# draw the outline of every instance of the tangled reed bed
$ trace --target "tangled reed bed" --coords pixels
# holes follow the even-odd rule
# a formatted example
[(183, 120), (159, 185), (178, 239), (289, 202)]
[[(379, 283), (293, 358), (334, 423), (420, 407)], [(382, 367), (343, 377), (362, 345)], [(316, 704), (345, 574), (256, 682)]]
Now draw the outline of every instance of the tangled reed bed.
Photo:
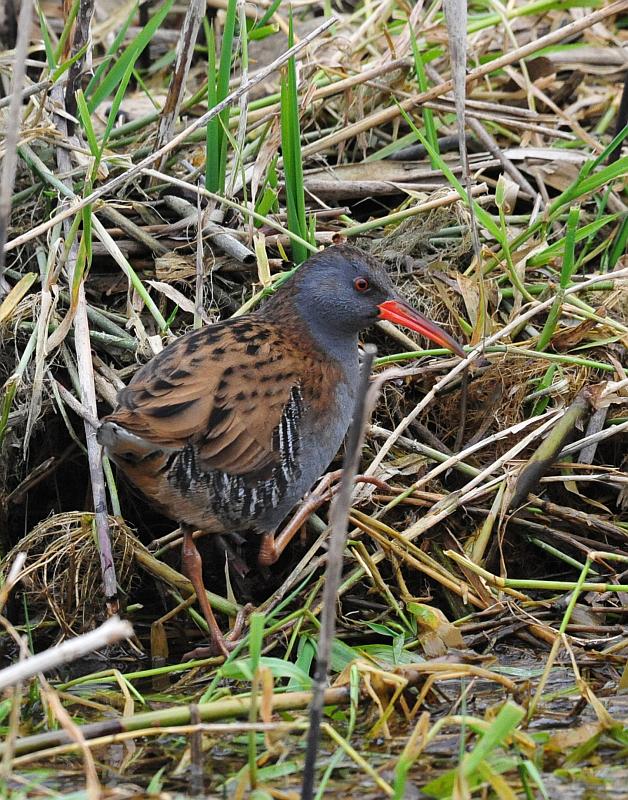
[[(470, 213), (448, 188), (447, 169), (461, 176), (456, 149), (437, 158), (418, 149), (402, 116), (384, 120), (378, 109), (387, 92), (402, 98), (414, 90), (415, 51), (401, 25), (392, 64), (388, 65), (386, 34), (375, 14), (369, 25), (378, 58), (360, 43), (352, 16), (337, 22), (347, 38), (316, 39), (300, 77), (318, 76), (299, 103), (307, 210), (313, 214), (315, 240), (329, 243), (334, 235), (357, 236), (360, 245), (387, 263), (407, 297), (436, 321), (474, 342), (518, 318), (526, 290), (541, 301), (549, 296), (563, 250), (565, 216), (557, 217), (554, 231), (494, 262), (480, 286), (475, 268)], [(162, 343), (190, 328), (192, 312), (203, 302), (205, 322), (237, 311), (253, 290), (273, 279), (289, 240), (271, 226), (287, 222), (283, 204), (291, 190), (289, 174), (270, 194), (269, 215), (253, 229), (242, 204), (246, 193), (234, 167), (240, 157), (250, 168), (251, 191), (270, 191), (269, 177), (282, 144), (276, 77), (271, 75), (227, 121), (236, 135), (224, 177), (239, 205), (217, 212), (215, 199), (205, 200), (216, 221), (206, 226), (202, 265), (204, 285), (198, 295), (195, 206), (172, 196), (194, 197), (193, 175), (209, 153), (193, 134), (168, 161), (162, 176), (124, 185), (102, 201), (98, 211), (109, 229), (91, 242), (91, 268), (85, 282), (94, 378), (102, 413), (141, 362), (162, 346), (157, 338), (160, 322), (170, 317)], [(17, 547), (17, 524), (39, 534), (49, 513), (75, 512), (76, 496), (67, 479), (82, 461), (76, 418), (62, 407), (56, 383), (80, 385), (72, 323), (77, 308), (63, 281), (64, 251), (56, 239), (48, 253), (28, 231), (45, 210), (46, 186), (58, 187), (53, 148), (59, 144), (58, 123), (46, 94), (31, 97), (23, 115), (24, 138), (11, 225), (20, 246), (9, 251), (8, 277), (15, 281), (38, 261), (50, 276), (38, 291), (33, 281), (3, 304), (1, 369), (9, 376), (3, 462), (5, 548)], [(621, 333), (628, 321), (621, 288), (610, 284), (608, 289), (581, 294), (598, 323), (577, 316), (584, 306), (563, 306), (548, 358), (536, 347), (544, 316), (524, 323), (501, 351), (485, 353), (485, 364), (472, 372), (469, 384), (454, 382), (423, 408), (409, 429), (420, 443), (426, 435), (442, 454), (484, 440), (466, 466), (486, 471), (518, 442), (517, 427), (544, 406), (566, 409), (584, 385), (608, 375), (591, 365), (615, 365), (622, 355)], [(489, 121), (497, 115), (520, 146), (516, 162), (542, 194), (557, 193), (575, 179), (586, 152), (550, 162), (548, 149), (524, 147), (549, 135), (549, 121), (561, 120), (555, 131), (559, 143), (593, 122), (591, 103), (578, 105), (574, 87), (569, 95), (560, 54), (529, 61), (533, 76), (539, 73), (546, 97), (563, 96), (578, 123), (564, 125), (565, 117), (553, 117), (549, 99), (526, 113), (510, 67), (490, 80), (497, 102), (478, 86), (469, 93), (468, 112), (481, 106)], [(159, 136), (159, 117), (127, 88), (121, 107), (126, 121), (113, 129), (93, 180), (102, 184), (145, 155)], [(397, 379), (385, 390), (373, 420), (382, 429), (393, 431), (445, 372), (439, 361)], [(406, 490), (434, 465), (422, 455), (412, 457), (397, 443), (382, 473)], [(530, 185), (509, 183), (503, 225), (516, 240), (530, 221)], [(605, 69), (594, 68), (590, 52), (583, 51), (584, 84), (590, 96), (605, 97), (619, 74), (610, 49), (601, 54)], [(144, 536), (165, 533), (168, 526), (121, 485), (123, 509)], [(494, 190), (502, 164), (480, 146), (477, 124), (470, 142), (473, 175)], [(404, 350), (422, 351), (407, 334), (375, 332), (383, 362), (405, 364)], [(590, 199), (583, 197), (581, 224), (594, 224), (590, 242), (603, 255), (599, 230), (613, 241), (622, 235), (614, 217), (603, 224)], [(203, 59), (192, 59), (186, 79), (186, 114), (203, 113)], [(77, 177), (85, 176), (88, 165), (77, 133), (68, 142)], [(443, 134), (452, 130), (452, 111), (437, 98), (429, 114), (440, 118)], [(265, 249), (270, 273), (253, 264), (251, 233)], [(110, 42), (110, 25), (98, 23), (92, 31), (95, 50)], [(94, 129), (99, 137), (107, 134), (107, 106), (95, 106)], [(496, 248), (490, 230), (482, 229), (483, 260), (489, 265)], [(315, 15), (296, 15), (296, 28), (303, 35), (321, 22)], [(612, 445), (599, 448), (605, 469), (621, 468)], [(489, 54), (497, 43), (489, 27), (474, 45)], [(519, 45), (527, 48), (540, 31), (521, 23)], [(533, 440), (517, 452), (513, 465), (530, 457), (538, 443)], [(448, 72), (445, 59), (429, 67), (432, 82)], [(164, 33), (155, 30), (150, 44), (153, 57), (161, 50)], [(620, 208), (619, 185), (609, 185), (609, 206)], [(621, 403), (610, 405), (607, 422), (622, 420)], [(495, 196), (477, 187), (484, 207), (494, 208)], [(354, 150), (346, 150), (344, 124), (356, 135)], [(582, 263), (581, 279), (591, 272), (597, 261), (592, 256)], [(438, 494), (448, 489), (442, 478), (428, 483)], [(377, 457), (379, 439), (371, 440), (366, 451)], [(337, 141), (337, 164), (331, 165), (331, 140)], [(369, 512), (369, 493), (362, 495), (361, 513)], [(560, 357), (586, 346), (584, 357)], [(50, 29), (57, 33), (58, 18), (51, 11)], [(329, 162), (322, 170), (315, 162), (324, 156)], [(258, 68), (269, 59), (260, 49)], [(112, 269), (112, 257), (122, 268), (122, 274)], [(440, 37), (438, 24), (427, 36)], [(164, 181), (177, 175), (176, 188)], [(74, 629), (74, 616), (62, 628)], [(541, 36), (549, 31), (539, 20)]]
[[(626, 156), (609, 148), (620, 107), (626, 38), (621, 1), (586, 11), (568, 4), (510, 4), (503, 14), (470, 4), (465, 109), (470, 168), (466, 176), (458, 153), (460, 118), (448, 79), (457, 75), (447, 45), (451, 36), (439, 4), (344, 3), (331, 30), (316, 36), (295, 65), (296, 97), (280, 102), (281, 71), (272, 72), (221, 116), (219, 126), (196, 125), (213, 103), (206, 86), (235, 90), (287, 49), (289, 22), (283, 5), (240, 4), (233, 31), (250, 34), (247, 68), (241, 35), (232, 39), (222, 78), (208, 73), (209, 47), (202, 33), (186, 68), (175, 67), (175, 47), (185, 48), (186, 9), (141, 6), (141, 19), (123, 3), (95, 4), (96, 17), (72, 31), (55, 4), (45, 3), (32, 31), (18, 140), (18, 165), (8, 230), (4, 294), (0, 298), (0, 537), (4, 575), (19, 550), (29, 554), (22, 582), (13, 591), (12, 622), (27, 627), (19, 592), (48, 640), (92, 627), (103, 606), (91, 491), (100, 485), (115, 516), (108, 516), (118, 585), (145, 609), (133, 612), (145, 651), (163, 659), (167, 640), (204, 638), (181, 576), (159, 565), (140, 543), (157, 539), (160, 556), (175, 549), (172, 525), (116, 479), (88, 467), (83, 422), (63, 390), (88, 404), (92, 384), (97, 398), (89, 414), (103, 416), (140, 364), (189, 328), (246, 311), (299, 259), (299, 238), (312, 249), (346, 237), (382, 259), (408, 299), (470, 347), (489, 341), (464, 378), (456, 363), (414, 337), (380, 327), (369, 335), (380, 347), (376, 373), (390, 372), (368, 432), (360, 470), (377, 481), (357, 489), (338, 605), (341, 620), (333, 671), (366, 687), (359, 701), (377, 709), (384, 733), (416, 726), (402, 754), (361, 765), (379, 792), (393, 797), (388, 768), (403, 787), (402, 763), (426, 765), (429, 742), (440, 742), (439, 720), (453, 707), (476, 713), (473, 743), (498, 716), (474, 689), (493, 675), (504, 691), (491, 697), (511, 713), (506, 697), (514, 698), (531, 720), (566, 710), (558, 698), (566, 683), (578, 699), (568, 710), (583, 721), (578, 743), (561, 743), (579, 765), (586, 762), (586, 731), (605, 743), (614, 759), (621, 740), (611, 696), (626, 683), (625, 552), (628, 535), (625, 436), (627, 419)], [(241, 568), (224, 577), (225, 549), (207, 547), (206, 570), (229, 618), (248, 600), (264, 614), (265, 714), (288, 683), (307, 688), (317, 626), (328, 505), (323, 504), (282, 562), (262, 576), (254, 571), (256, 542), (230, 545)], [(225, 665), (168, 666), (180, 680), (138, 671), (132, 681), (161, 680), (149, 701), (162, 705), (164, 688), (195, 706), (203, 693), (231, 692), (230, 702), (249, 690), (252, 664), (246, 649)], [(544, 752), (517, 724), (497, 739), (508, 756), (508, 781), (518, 792), (521, 758), (543, 760)], [(477, 667), (509, 644), (532, 654), (521, 678), (504, 685), (501, 666)], [(445, 678), (434, 660), (431, 682), (404, 683), (395, 670), (437, 653), (454, 662)], [(325, 18), (327, 3), (294, 3), (296, 38), (311, 35)], [(219, 59), (231, 1), (208, 4)], [(93, 79), (56, 70), (83, 49), (92, 56)], [(503, 785), (488, 781), (485, 760), (482, 774), (456, 773), (470, 794)], [(207, 778), (208, 791), (244, 791), (241, 777)], [(557, 685), (554, 667), (561, 646), (572, 676)], [(534, 473), (518, 509), (508, 505), (530, 467)], [(307, 229), (295, 225), (289, 207), (302, 197)], [(294, 778), (270, 776), (273, 791), (294, 790)], [(155, 578), (170, 587), (164, 608), (155, 602)], [(480, 247), (476, 250), (466, 188), (472, 193)], [(82, 713), (80, 693), (62, 698), (71, 713)], [(302, 177), (285, 157), (297, 143)], [(16, 42), (4, 40), (3, 79)], [(184, 744), (166, 763), (189, 763)], [(269, 734), (264, 759), (281, 758)], [(145, 722), (127, 708), (123, 725)], [(203, 722), (176, 719), (200, 735)], [(71, 103), (81, 86), (87, 109)]]

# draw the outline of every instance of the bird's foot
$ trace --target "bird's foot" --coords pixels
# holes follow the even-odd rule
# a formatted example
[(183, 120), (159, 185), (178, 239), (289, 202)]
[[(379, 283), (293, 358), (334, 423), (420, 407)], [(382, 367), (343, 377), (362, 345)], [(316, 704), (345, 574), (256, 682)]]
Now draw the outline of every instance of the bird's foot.
[(236, 646), (237, 642), (230, 641), (222, 636), (220, 641), (213, 642), (209, 645), (197, 647), (183, 654), (181, 661), (183, 662), (216, 657), (221, 656), (227, 657), (230, 651)]
[(228, 657), (229, 653), (240, 643), (243, 629), (248, 618), (254, 608), (252, 604), (248, 604), (239, 610), (232, 630), (225, 637), (221, 634), (215, 636), (209, 645), (201, 646), (185, 653), (181, 660), (186, 661), (215, 657), (220, 656)]

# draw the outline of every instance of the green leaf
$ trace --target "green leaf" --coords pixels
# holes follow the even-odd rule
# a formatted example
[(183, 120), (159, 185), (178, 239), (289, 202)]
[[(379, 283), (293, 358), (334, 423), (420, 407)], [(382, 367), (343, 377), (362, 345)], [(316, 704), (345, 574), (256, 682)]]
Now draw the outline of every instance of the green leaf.
[[(227, 96), (229, 92), (229, 84), (232, 68), (234, 35), (237, 7), (237, 0), (229, 0), (221, 41), (217, 89), (217, 103), (222, 102)], [(220, 136), (219, 165), (221, 180), (220, 192), (224, 193), (224, 184), (226, 172), (227, 150), (227, 137), (225, 133), (228, 129), (229, 124), (230, 108), (225, 108), (218, 117)]]
[[(556, 364), (552, 363), (547, 369), (544, 375), (538, 383), (537, 386), (537, 391), (549, 388), (552, 383), (554, 375), (558, 367)], [(550, 401), (550, 395), (544, 395), (546, 396), (539, 397), (534, 406), (530, 415), (530, 418), (541, 415), (545, 410)]]
[[(298, 668), (305, 674), (309, 676), (316, 656), (316, 649), (312, 640), (308, 637), (301, 637), (299, 643), (299, 647), (297, 659), (295, 663)], [(295, 691), (304, 688), (302, 680), (291, 678), (288, 683), (288, 690)]]
[(628, 137), (628, 125), (625, 125), (623, 129), (616, 134), (612, 140), (594, 160), (591, 168), (594, 169), (605, 162), (611, 153), (618, 147), (620, 147), (626, 137)]
[(266, 10), (262, 17), (253, 25), (252, 30), (258, 30), (263, 27), (267, 25), (267, 24), (278, 9), (281, 3), (281, 0), (273, 0), (273, 1)]
[(130, 61), (117, 89), (107, 117), (107, 123), (103, 134), (99, 151), (99, 157), (98, 161), (100, 162), (111, 133), (115, 124), (118, 112), (125, 95), (128, 84), (134, 71), (134, 64)]
[(249, 649), (252, 673), (257, 671), (260, 660), (264, 634), (265, 622), (265, 614), (257, 612), (251, 615), (249, 622)]
[[(225, 22), (222, 34), (219, 65), (216, 65), (216, 44), (213, 24), (204, 23), (208, 48), (208, 72), (207, 99), (208, 109), (213, 108), (225, 99), (229, 92), (229, 83), (232, 69), (234, 37), (237, 5), (236, 0), (229, 0)], [(206, 132), (206, 165), (205, 182), (207, 190), (224, 195), (225, 185), (230, 108), (225, 108), (221, 113), (208, 122)]]
[[(569, 286), (574, 269), (576, 265), (575, 252), (575, 246), (580, 210), (579, 206), (575, 206), (570, 209), (568, 216), (563, 261), (560, 278), (560, 284), (561, 288), (565, 289)], [(591, 235), (596, 231), (594, 230)]]
[(37, 12), (39, 17), (40, 27), (45, 49), (47, 62), (48, 66), (51, 71), (54, 71), (57, 65), (57, 61), (50, 37), (47, 20), (38, 3), (37, 5)]
[(149, 795), (156, 795), (160, 794), (162, 790), (163, 782), (162, 778), (165, 771), (167, 765), (164, 765), (153, 775), (146, 789), (146, 793)]
[[(221, 145), (221, 128), (219, 120), (217, 116), (209, 120), (206, 129), (206, 159), (205, 186), (208, 191), (218, 192), (224, 187), (224, 180), (221, 188), (220, 172), (219, 168)], [(214, 27), (204, 19), (206, 39), (208, 48), (207, 89), (207, 103), (208, 109), (213, 108), (217, 105), (217, 83), (215, 37)]]
[(8, 698), (0, 701), (0, 723), (4, 722), (10, 712), (13, 703), (11, 698)]
[[(544, 266), (565, 253), (566, 238), (564, 238), (545, 248), (533, 256), (528, 261), (528, 265), (532, 267)], [(602, 217), (580, 228), (574, 234), (576, 244), (596, 233), (606, 225), (614, 221), (618, 218), (619, 214), (610, 214)]]
[(418, 653), (404, 649), (400, 650), (396, 644), (391, 645), (379, 644), (359, 646), (359, 651), (363, 653), (371, 659), (375, 660), (381, 667), (421, 663), (426, 660)]
[(82, 236), (84, 242), (87, 266), (88, 270), (91, 266), (92, 258), (92, 207), (90, 203), (82, 209), (83, 232)]
[(504, 745), (506, 739), (524, 717), (526, 712), (522, 707), (508, 700), (502, 707), (488, 729), (474, 748), (464, 756), (460, 769), (463, 775), (468, 776), (472, 775), (481, 761), (487, 758), (496, 748)]
[[(293, 663), (279, 658), (269, 657), (261, 657), (258, 664), (269, 669), (275, 680), (289, 678), (293, 678), (305, 688), (311, 687), (311, 680), (310, 676)], [(252, 681), (254, 676), (253, 664), (250, 658), (246, 659), (236, 659), (232, 662), (227, 663), (221, 668), (222, 676), (236, 680)]]
[(85, 90), (85, 96), (90, 97), (92, 92), (96, 86), (100, 84), (108, 68), (115, 60), (115, 54), (123, 42), (127, 31), (137, 11), (139, 4), (136, 2), (131, 9), (123, 24), (118, 31), (102, 62), (96, 69)]
[[(255, 209), (258, 214), (265, 216), (276, 206), (277, 200), (277, 192), (268, 186), (264, 191), (261, 197), (257, 202)], [(263, 221), (256, 221), (255, 222), (256, 227), (261, 227)]]
[[(553, 201), (549, 209), (549, 217), (554, 220), (562, 211), (574, 201), (597, 190), (603, 186), (628, 174), (628, 156), (625, 156), (591, 175), (584, 175), (586, 165), (573, 183), (560, 195)], [(587, 162), (590, 166), (588, 172), (592, 166), (592, 162)]]
[(368, 628), (381, 635), (389, 637), (394, 638), (398, 635), (398, 631), (393, 630), (389, 627), (379, 623), (367, 622), (366, 624)]
[(624, 255), (628, 246), (628, 214), (625, 214), (622, 220), (620, 228), (613, 241), (609, 255), (608, 262), (608, 270), (613, 271), (620, 257)]
[(173, 3), (173, 0), (165, 0), (161, 7), (157, 9), (147, 24), (123, 52), (117, 61), (90, 96), (89, 108), (91, 113), (110, 95), (119, 84), (128, 70), (129, 64), (134, 66), (137, 60), (157, 30), (161, 26)]
[(338, 639), (333, 639), (330, 657), (330, 667), (333, 672), (341, 672), (347, 666), (360, 657), (359, 652), (342, 641)]
[[(290, 231), (307, 241), (308, 233), (306, 220), (302, 162), (298, 96), (295, 60), (293, 56), (288, 62), (286, 71), (282, 77), (281, 86), (281, 134), (288, 226)], [(307, 249), (299, 242), (293, 241), (291, 246), (293, 260), (297, 265), (306, 260), (308, 255)], [(289, 48), (293, 45), (294, 40), (292, 14), (290, 14), (289, 29)]]
[(82, 126), (86, 136), (90, 151), (93, 156), (97, 156), (99, 149), (96, 136), (94, 130), (83, 92), (81, 89), (78, 89), (75, 96), (77, 108)]
[(57, 67), (51, 75), (51, 80), (55, 82), (76, 62), (83, 58), (90, 44), (86, 43), (70, 58)]
[(270, 25), (266, 25), (261, 27), (256, 27), (250, 31), (248, 35), (249, 41), (260, 41), (272, 35), (276, 34), (279, 30), (279, 26), (275, 24)]
[(56, 62), (60, 58), (65, 49), (70, 33), (72, 30), (78, 11), (80, 4), (80, 0), (74, 0), (65, 19), (64, 26), (59, 39), (55, 53)]
[[(409, 25), (410, 35), (415, 67), (415, 71), (420, 93), (427, 92), (428, 85), (424, 61), (416, 40), (416, 37), (413, 26)], [(439, 148), (433, 111), (425, 106), (422, 106), (422, 113), (426, 139), (430, 142), (433, 151), (439, 152)], [(437, 169), (437, 161), (430, 156), (430, 161), (433, 168)]]
[(466, 191), (455, 176), (447, 163), (438, 152), (416, 126), (411, 118), (403, 108), (397, 103), (400, 111), (416, 136), (426, 149), (431, 160), (443, 173), (451, 185), (459, 194), (462, 200), (468, 205), (472, 203), (475, 214), (480, 224), (487, 229), (492, 236), (500, 243), (502, 238), (500, 229), (491, 215), (481, 206), (471, 198), (469, 198)]

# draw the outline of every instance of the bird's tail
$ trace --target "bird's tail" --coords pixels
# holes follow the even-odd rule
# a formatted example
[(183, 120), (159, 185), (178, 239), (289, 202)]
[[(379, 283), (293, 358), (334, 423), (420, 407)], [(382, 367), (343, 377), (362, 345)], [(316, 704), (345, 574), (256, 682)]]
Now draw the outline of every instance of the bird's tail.
[(104, 420), (97, 433), (97, 440), (106, 450), (108, 454), (115, 460), (121, 459), (133, 463), (141, 461), (160, 448), (153, 443), (127, 430), (115, 422), (108, 420)]

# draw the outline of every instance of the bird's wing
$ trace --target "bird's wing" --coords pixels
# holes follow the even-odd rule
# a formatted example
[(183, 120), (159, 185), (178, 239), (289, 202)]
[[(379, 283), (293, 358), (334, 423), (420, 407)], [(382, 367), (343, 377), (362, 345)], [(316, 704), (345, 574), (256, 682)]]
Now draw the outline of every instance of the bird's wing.
[(262, 472), (281, 460), (282, 454), (278, 436), (285, 410), (293, 417), (303, 412), (298, 382), (304, 371), (303, 356), (264, 320), (245, 318), (238, 321), (210, 326), (180, 338), (138, 371), (131, 382), (120, 394), (118, 408), (107, 418), (130, 432), (165, 449), (178, 450), (192, 443), (200, 467), (205, 470), (219, 470), (236, 475)]

